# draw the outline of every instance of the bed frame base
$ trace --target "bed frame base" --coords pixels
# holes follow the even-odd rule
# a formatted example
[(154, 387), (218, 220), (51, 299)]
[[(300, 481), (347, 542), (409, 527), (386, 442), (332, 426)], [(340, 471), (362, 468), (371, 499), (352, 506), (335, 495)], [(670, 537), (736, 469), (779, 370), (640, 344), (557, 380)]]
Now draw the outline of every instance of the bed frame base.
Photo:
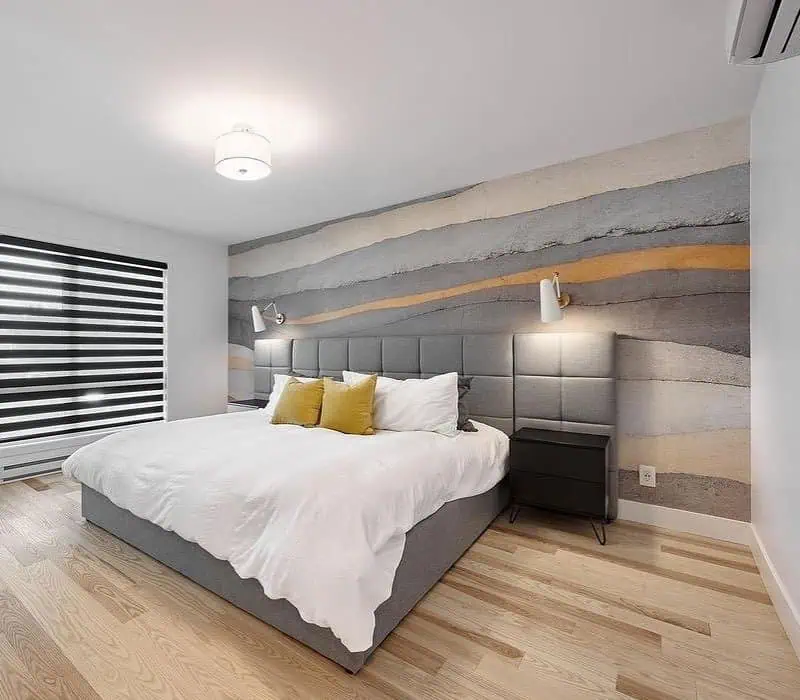
[(408, 532), (403, 556), (397, 570), (391, 596), (377, 610), (373, 647), (363, 652), (350, 652), (328, 629), (303, 621), (296, 608), (284, 599), (274, 600), (264, 595), (261, 585), (254, 579), (241, 579), (228, 562), (214, 557), (199, 546), (180, 537), (115, 505), (103, 495), (82, 484), (82, 513), (86, 519), (270, 625), (317, 651), (354, 674), (360, 669), (374, 650), (426, 593), (463, 554), (509, 503), (508, 483), (505, 479), (492, 489), (476, 496), (449, 502)]

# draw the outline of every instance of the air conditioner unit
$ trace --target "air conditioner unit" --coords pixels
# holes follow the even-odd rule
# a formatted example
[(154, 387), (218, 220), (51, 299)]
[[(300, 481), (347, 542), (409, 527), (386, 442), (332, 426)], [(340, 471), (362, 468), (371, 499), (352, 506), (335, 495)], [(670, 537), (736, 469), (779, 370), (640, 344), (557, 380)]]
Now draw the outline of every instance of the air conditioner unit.
[(744, 0), (740, 10), (729, 61), (735, 64), (760, 64), (769, 63), (800, 55), (800, 0)]

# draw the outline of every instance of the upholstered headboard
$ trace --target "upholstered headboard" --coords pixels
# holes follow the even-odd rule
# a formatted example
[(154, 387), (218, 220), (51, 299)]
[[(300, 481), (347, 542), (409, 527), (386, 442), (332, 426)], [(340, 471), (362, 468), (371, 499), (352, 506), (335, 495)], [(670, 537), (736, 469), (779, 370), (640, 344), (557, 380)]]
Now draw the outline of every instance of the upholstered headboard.
[(343, 370), (379, 373), (396, 378), (425, 377), (451, 371), (474, 377), (468, 399), (471, 416), (511, 434), (515, 428), (527, 426), (613, 434), (616, 422), (615, 379), (615, 333), (533, 333), (512, 335), (496, 334), (363, 337), (288, 340), (280, 339), (255, 340), (255, 396), (266, 398), (271, 390), (274, 374), (292, 371), (305, 376), (328, 376), (340, 378)]

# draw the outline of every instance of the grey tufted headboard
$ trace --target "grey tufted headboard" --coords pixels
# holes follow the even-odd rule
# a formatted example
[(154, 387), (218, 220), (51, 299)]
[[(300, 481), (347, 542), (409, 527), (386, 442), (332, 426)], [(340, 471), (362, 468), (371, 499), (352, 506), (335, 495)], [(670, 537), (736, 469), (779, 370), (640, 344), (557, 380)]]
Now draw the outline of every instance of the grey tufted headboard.
[(281, 339), (258, 339), (255, 344), (255, 396), (266, 398), (271, 390), (273, 374), (293, 371), (304, 376), (328, 376), (340, 378), (343, 370), (379, 373), (396, 378), (423, 377), (453, 371), (474, 377), (468, 399), (471, 416), (511, 434), (515, 428), (527, 426), (613, 434), (616, 421), (615, 380), (615, 333), (532, 333), (515, 335), (497, 334), (362, 337), (287, 340)]

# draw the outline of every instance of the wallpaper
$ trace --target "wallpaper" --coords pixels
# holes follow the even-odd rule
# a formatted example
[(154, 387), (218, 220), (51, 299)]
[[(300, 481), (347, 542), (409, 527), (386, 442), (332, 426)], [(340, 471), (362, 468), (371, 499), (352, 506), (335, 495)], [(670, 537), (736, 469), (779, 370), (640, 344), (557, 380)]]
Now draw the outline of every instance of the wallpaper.
[[(738, 120), (478, 185), (425, 200), (231, 246), (230, 255), (231, 394), (252, 394), (252, 330), (249, 305), (275, 299), (288, 322), (268, 329), (273, 336), (302, 337), (487, 332), (614, 330), (619, 334), (619, 397), (618, 453), (620, 497), (748, 521), (750, 506), (749, 429), (749, 202), (748, 123)], [(538, 281), (557, 271), (573, 302), (557, 327), (539, 323)], [(655, 489), (638, 486), (637, 464), (656, 466), (658, 483)]]

